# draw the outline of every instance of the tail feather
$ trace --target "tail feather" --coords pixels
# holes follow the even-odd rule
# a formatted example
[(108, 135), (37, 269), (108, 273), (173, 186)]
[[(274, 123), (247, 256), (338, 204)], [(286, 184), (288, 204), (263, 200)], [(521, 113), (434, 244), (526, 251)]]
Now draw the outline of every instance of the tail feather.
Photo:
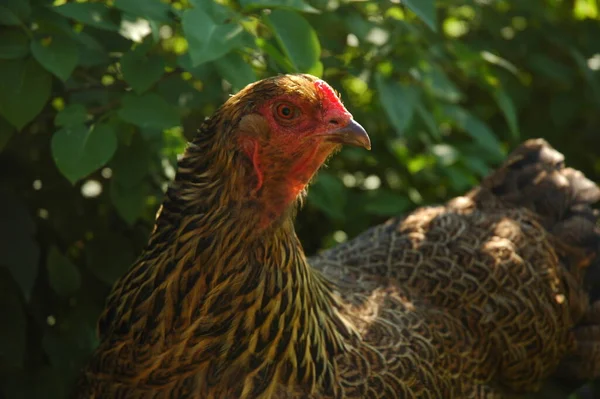
[(510, 154), (504, 165), (482, 182), (481, 195), (491, 192), (500, 202), (525, 207), (537, 214), (546, 228), (553, 236), (561, 262), (566, 268), (565, 284), (572, 293), (570, 297), (572, 319), (577, 322), (573, 331), (576, 343), (573, 352), (566, 356), (555, 376), (572, 387), (587, 379), (600, 377), (600, 301), (600, 243), (600, 213), (592, 206), (600, 201), (600, 187), (586, 177), (579, 171), (565, 166), (563, 155), (554, 149), (544, 139), (534, 139), (525, 142)]
[(551, 227), (557, 223), (567, 219), (573, 214), (583, 215), (594, 222), (598, 219), (598, 215), (590, 206), (600, 200), (600, 188), (580, 172), (564, 166), (564, 156), (553, 148), (544, 139), (533, 139), (525, 142), (510, 154), (503, 166), (482, 182), (482, 186), (489, 189), (496, 196), (515, 205), (527, 207), (542, 217), (547, 226)]
[(594, 204), (600, 201), (600, 187), (590, 180), (581, 172), (564, 166), (564, 156), (553, 148), (544, 139), (533, 139), (525, 142), (510, 154), (504, 165), (482, 182), (482, 188), (487, 189), (503, 202), (528, 208), (539, 216), (547, 230), (555, 236), (558, 242), (572, 247), (580, 252), (582, 257), (591, 265), (596, 265), (600, 268), (600, 244), (599, 211), (593, 208)]

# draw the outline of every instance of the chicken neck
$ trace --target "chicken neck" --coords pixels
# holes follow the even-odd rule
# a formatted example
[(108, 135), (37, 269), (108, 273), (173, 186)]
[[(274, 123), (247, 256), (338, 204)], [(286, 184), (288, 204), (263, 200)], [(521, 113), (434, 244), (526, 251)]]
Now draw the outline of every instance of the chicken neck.
[[(308, 264), (293, 225), (294, 204), (274, 219), (267, 200), (244, 195), (244, 183), (252, 177), (243, 173), (247, 168), (242, 158), (231, 152), (212, 150), (204, 140), (196, 140), (187, 150), (180, 164), (176, 180), (168, 192), (147, 251), (152, 252), (154, 245), (167, 240), (173, 244), (168, 251), (176, 265), (171, 268), (173, 308), (179, 309), (171, 321), (173, 326), (183, 326), (187, 360), (202, 364), (206, 381), (231, 380), (233, 384), (242, 381), (239, 392), (255, 397), (274, 388), (277, 382), (289, 386), (301, 386), (312, 390), (317, 386), (335, 391), (332, 358), (344, 350), (344, 340), (351, 335), (351, 329), (339, 312), (341, 305), (326, 279)], [(267, 228), (258, 227), (265, 218), (264, 212), (270, 212), (274, 222)], [(167, 252), (164, 248), (156, 249), (161, 253)]]

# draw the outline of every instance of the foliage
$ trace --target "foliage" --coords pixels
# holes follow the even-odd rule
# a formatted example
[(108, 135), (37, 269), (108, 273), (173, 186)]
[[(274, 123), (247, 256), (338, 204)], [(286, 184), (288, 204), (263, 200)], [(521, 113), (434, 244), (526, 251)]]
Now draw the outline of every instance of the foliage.
[(372, 0), (364, 1), (342, 0), (144, 0), (75, 1), (3, 0), (0, 4), (0, 375), (1, 398), (58, 398), (66, 396), (81, 365), (96, 345), (95, 322), (112, 283), (124, 272), (144, 246), (167, 183), (174, 175), (177, 158), (201, 121), (235, 91), (256, 79), (283, 72), (307, 72), (322, 76), (341, 92), (349, 109), (372, 135), (373, 152), (348, 148), (333, 159), (312, 186), (306, 208), (299, 216), (298, 230), (308, 253), (351, 237), (387, 217), (458, 194), (473, 185), (504, 157), (509, 148), (527, 137), (542, 136), (566, 154), (571, 164), (597, 179), (600, 174), (600, 76), (600, 27), (597, 0), (436, 0)]

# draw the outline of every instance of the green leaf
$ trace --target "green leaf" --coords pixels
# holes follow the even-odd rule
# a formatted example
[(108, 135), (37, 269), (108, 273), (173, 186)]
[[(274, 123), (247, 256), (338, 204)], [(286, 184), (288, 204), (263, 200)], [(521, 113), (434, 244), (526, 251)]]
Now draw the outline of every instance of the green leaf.
[(481, 147), (485, 149), (498, 160), (504, 158), (504, 152), (498, 139), (486, 124), (482, 121), (461, 107), (453, 105), (446, 105), (442, 107), (446, 114), (456, 122), (457, 126), (469, 134)]
[(169, 21), (169, 12), (171, 8), (168, 3), (158, 0), (148, 0), (144, 1), (134, 0), (115, 0), (114, 7), (136, 16), (144, 17), (150, 20), (165, 22)]
[(139, 96), (131, 94), (124, 95), (122, 101), (122, 106), (118, 113), (121, 119), (128, 122), (143, 128), (151, 128), (164, 129), (179, 125), (180, 121), (179, 116), (176, 110), (166, 102), (163, 98), (156, 94), (152, 93)]
[(66, 126), (83, 125), (87, 120), (87, 110), (82, 104), (76, 103), (67, 105), (64, 109), (59, 112), (55, 118), (54, 122), (56, 126)]
[(73, 184), (106, 164), (114, 154), (117, 147), (117, 140), (114, 125), (102, 124), (91, 128), (82, 125), (68, 126), (62, 128), (54, 134), (51, 144), (52, 156), (58, 168), (65, 177)]
[(117, 181), (122, 186), (128, 187), (137, 185), (148, 175), (151, 155), (149, 148), (142, 138), (136, 134), (132, 139), (130, 144), (120, 146), (110, 165), (113, 170), (113, 181)]
[(220, 24), (224, 23), (228, 20), (234, 20), (238, 18), (240, 14), (236, 14), (231, 8), (219, 3), (214, 1), (196, 0), (190, 0), (194, 7), (200, 8), (206, 12), (215, 23)]
[(4, 118), (0, 117), (0, 153), (8, 143), (16, 131), (14, 129)]
[(42, 68), (33, 58), (20, 60), (0, 61), (0, 113), (7, 121), (20, 130), (29, 122), (41, 111), (49, 97), (51, 88), (52, 80), (51, 75)]
[(329, 217), (339, 220), (344, 220), (346, 216), (343, 211), (347, 199), (345, 190), (342, 182), (334, 176), (326, 172), (321, 172), (317, 177), (315, 181), (310, 187), (308, 194), (308, 202), (325, 213)]
[(502, 88), (499, 87), (493, 90), (493, 95), (496, 102), (500, 108), (503, 113), (509, 127), (513, 140), (516, 141), (520, 140), (520, 133), (518, 123), (516, 110), (514, 104), (512, 100), (506, 93)]
[(440, 67), (433, 66), (424, 72), (423, 80), (434, 94), (437, 97), (450, 102), (457, 102), (462, 99), (463, 95), (456, 85), (451, 81)]
[(382, 216), (392, 216), (397, 215), (409, 209), (412, 203), (406, 196), (386, 190), (381, 189), (377, 191), (375, 196), (367, 201), (364, 207), (365, 212), (373, 215)]
[(78, 268), (54, 246), (50, 248), (47, 260), (48, 279), (50, 286), (58, 295), (65, 296), (71, 295), (78, 291), (81, 285), (81, 277)]
[(134, 185), (121, 185), (118, 180), (112, 180), (110, 188), (110, 196), (113, 204), (121, 217), (130, 225), (132, 225), (142, 216), (146, 206), (146, 200), (149, 194), (149, 185), (144, 181)]
[(0, 31), (0, 59), (16, 59), (25, 57), (29, 52), (29, 41), (27, 36), (22, 31), (14, 29), (8, 29)]
[(21, 24), (21, 22), (18, 16), (11, 10), (6, 7), (7, 6), (0, 5), (0, 25), (15, 26), (17, 26)]
[(600, 106), (600, 80), (597, 71), (593, 71), (588, 65), (588, 62), (581, 52), (576, 49), (571, 47), (568, 51), (575, 61), (581, 73), (585, 78), (590, 89), (595, 99), (597, 106)]
[(129, 238), (115, 232), (105, 233), (98, 232), (92, 241), (86, 245), (86, 250), (87, 266), (94, 275), (106, 284), (111, 285), (129, 269), (135, 259), (135, 255)]
[(31, 13), (31, 8), (28, 0), (2, 0), (2, 4), (0, 6), (0, 25), (6, 25), (13, 26), (24, 25), (27, 21)]
[(240, 54), (233, 52), (215, 61), (216, 68), (224, 79), (231, 83), (234, 91), (238, 91), (243, 88), (248, 84), (257, 80), (257, 76), (252, 68), (243, 58)]
[(375, 80), (381, 103), (389, 119), (399, 135), (404, 134), (405, 130), (411, 122), (419, 97), (419, 92), (417, 88), (412, 86), (405, 86), (389, 79), (384, 78), (381, 74), (377, 74)]
[(32, 38), (44, 35), (61, 34), (66, 35), (76, 40), (79, 35), (82, 31), (79, 29), (74, 29), (72, 22), (67, 18), (55, 12), (52, 7), (43, 7), (35, 6), (33, 18), (36, 24), (32, 26)]
[(476, 156), (466, 155), (462, 159), (463, 163), (465, 164), (468, 169), (477, 174), (481, 177), (487, 176), (490, 172), (490, 167), (481, 159)]
[(29, 301), (38, 270), (39, 248), (35, 239), (36, 227), (34, 222), (25, 206), (15, 195), (10, 192), (0, 189), (0, 224), (0, 266), (7, 268), (20, 288), (25, 298)]
[(148, 175), (151, 155), (146, 144), (140, 136), (135, 136), (130, 146), (121, 146), (111, 165), (113, 172), (113, 176), (110, 187), (110, 195), (111, 201), (121, 218), (126, 221), (129, 225), (133, 225), (143, 214), (146, 207), (148, 196), (150, 192), (150, 188), (148, 184), (145, 180)]
[(303, 12), (315, 13), (319, 13), (319, 10), (316, 9), (302, 0), (240, 0), (240, 4), (244, 9), (249, 10), (264, 8), (275, 9), (279, 8), (293, 10)]
[(256, 45), (278, 65), (285, 71), (292, 72), (296, 71), (297, 69), (287, 57), (280, 51), (276, 47), (266, 40), (262, 38), (257, 38), (255, 41)]
[(323, 66), (319, 60), (321, 53), (321, 46), (317, 34), (304, 17), (294, 11), (282, 10), (277, 9), (272, 11), (269, 15), (265, 16), (266, 21), (273, 31), (277, 41), (286, 56), (294, 66), (295, 70), (290, 72), (299, 72), (308, 73), (318, 76), (322, 76)]
[(100, 3), (95, 3), (87, 2), (85, 3), (71, 2), (57, 7), (53, 7), (53, 10), (64, 16), (75, 20), (83, 24), (102, 29), (114, 31), (118, 31), (119, 27), (109, 18), (109, 9), (107, 5)]
[(109, 64), (109, 55), (107, 51), (98, 40), (85, 32), (79, 32), (76, 37), (78, 41), (79, 61), (79, 65), (83, 67), (97, 66), (100, 65)]
[(186, 38), (189, 44), (189, 52), (193, 66), (197, 66), (203, 63), (215, 60), (221, 57), (233, 49), (240, 45), (242, 39), (245, 32), (241, 25), (231, 23), (225, 24), (216, 24), (204, 10), (200, 8), (196, 8), (187, 10), (183, 13), (182, 22), (183, 30)]
[(468, 189), (477, 183), (473, 176), (467, 173), (462, 168), (455, 166), (440, 168), (441, 173), (445, 174), (449, 179), (450, 186), (457, 192), (462, 192)]
[(122, 71), (124, 80), (138, 93), (143, 93), (159, 80), (164, 73), (165, 63), (164, 57), (157, 55), (147, 55), (135, 50), (131, 50), (123, 55), (121, 62)]
[(554, 59), (549, 57), (546, 55), (537, 53), (529, 56), (528, 63), (533, 70), (549, 79), (556, 81), (556, 84), (561, 84), (566, 87), (570, 85), (574, 78), (575, 73), (574, 73), (573, 69)]
[(77, 46), (75, 41), (69, 37), (64, 35), (54, 35), (49, 37), (45, 37), (40, 40), (33, 40), (31, 43), (31, 51), (33, 55), (39, 63), (63, 81), (68, 79), (78, 63), (79, 55)]
[(430, 132), (432, 137), (438, 140), (442, 140), (442, 137), (438, 127), (438, 125), (433, 115), (422, 103), (418, 103), (415, 107), (416, 112)]
[(435, 32), (437, 32), (437, 22), (435, 4), (435, 0), (403, 0), (403, 3), (420, 18)]

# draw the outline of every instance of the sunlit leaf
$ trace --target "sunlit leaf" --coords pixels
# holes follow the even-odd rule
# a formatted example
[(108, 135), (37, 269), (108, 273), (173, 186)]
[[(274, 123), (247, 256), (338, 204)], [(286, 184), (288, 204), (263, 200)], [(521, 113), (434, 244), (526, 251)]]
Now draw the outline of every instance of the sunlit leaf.
[(502, 88), (497, 88), (493, 90), (493, 95), (496, 102), (503, 113), (509, 127), (512, 137), (515, 141), (520, 139), (520, 133), (518, 123), (516, 110), (512, 100)]
[(418, 103), (419, 93), (415, 87), (402, 85), (397, 82), (385, 78), (381, 75), (377, 74), (375, 80), (381, 103), (390, 121), (396, 129), (398, 134), (403, 134), (410, 123), (414, 113), (415, 107)]
[(257, 46), (280, 67), (284, 70), (282, 71), (293, 72), (297, 70), (297, 69), (287, 57), (275, 46), (269, 42), (261, 38), (257, 38), (256, 41)]
[(317, 34), (307, 21), (299, 14), (293, 11), (283, 10), (273, 10), (265, 19), (274, 32), (278, 43), (287, 57), (293, 65), (296, 70), (288, 72), (300, 72), (309, 73), (319, 77), (322, 73), (323, 67), (319, 60), (321, 52), (321, 48)]
[(412, 11), (424, 21), (433, 31), (437, 31), (437, 21), (435, 5), (435, 0), (403, 0), (403, 3)]
[(437, 67), (431, 67), (424, 71), (423, 81), (426, 83), (435, 96), (450, 102), (457, 102), (462, 99), (463, 95), (456, 85), (450, 80), (441, 68)]
[(443, 108), (445, 113), (455, 121), (457, 125), (472, 137), (474, 141), (498, 159), (502, 158), (504, 154), (501, 144), (497, 138), (487, 125), (482, 121), (463, 108), (455, 105), (445, 105)]
[(216, 24), (204, 10), (200, 8), (194, 8), (184, 12), (182, 19), (182, 24), (185, 36), (189, 44), (189, 52), (194, 66), (217, 59), (221, 57), (240, 44), (244, 34), (242, 26), (232, 23), (220, 24)]
[(416, 112), (419, 116), (433, 137), (438, 140), (442, 140), (441, 134), (439, 130), (437, 122), (432, 114), (422, 103), (418, 103), (415, 107)]
[(436, 144), (431, 147), (431, 151), (437, 158), (440, 165), (446, 167), (451, 165), (455, 163), (458, 159), (460, 155), (456, 148), (448, 144)]
[(219, 59), (215, 63), (218, 71), (224, 78), (232, 84), (234, 91), (238, 91), (248, 84), (257, 80), (256, 74), (250, 65), (244, 60), (240, 54), (233, 52)]

